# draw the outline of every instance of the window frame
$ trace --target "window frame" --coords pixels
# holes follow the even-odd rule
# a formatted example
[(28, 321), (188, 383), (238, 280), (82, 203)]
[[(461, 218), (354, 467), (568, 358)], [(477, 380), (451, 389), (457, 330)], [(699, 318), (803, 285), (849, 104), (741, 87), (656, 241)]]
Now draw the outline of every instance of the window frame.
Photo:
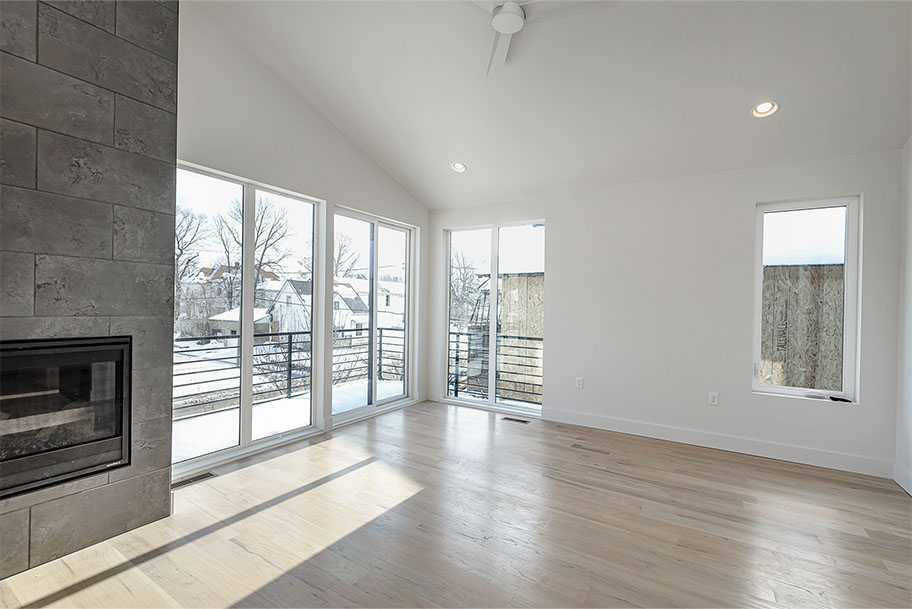
[[(418, 294), (418, 277), (419, 227), (341, 205), (336, 205), (327, 213), (334, 216), (341, 216), (373, 224), (372, 265), (374, 277), (371, 294), (374, 305), (371, 309), (370, 322), (362, 331), (367, 331), (372, 343), (377, 327), (379, 307), (378, 236), (381, 227), (402, 232), (406, 235), (406, 286), (404, 307), (405, 311), (406, 329), (403, 343), (406, 361), (404, 369), (403, 394), (378, 400), (376, 377), (372, 377), (370, 384), (370, 403), (360, 407), (337, 413), (331, 412), (332, 384), (328, 390), (330, 407), (329, 416), (334, 427), (371, 417), (415, 400), (417, 393), (418, 363), (414, 355), (417, 351), (417, 306), (414, 301)], [(375, 374), (374, 344), (369, 347), (371, 355), (370, 373)], [(331, 251), (335, 252), (335, 230), (326, 237), (332, 242)], [(328, 289), (333, 290), (333, 302), (337, 303), (334, 287), (334, 279), (330, 277)], [(330, 326), (332, 326), (332, 317), (330, 313)]]
[[(755, 210), (754, 304), (753, 308), (752, 379), (752, 392), (757, 393), (831, 401), (830, 397), (858, 404), (858, 362), (860, 338), (859, 329), (861, 249), (861, 217), (862, 195), (851, 195), (816, 199), (800, 199), (784, 201), (757, 202)], [(845, 206), (846, 218), (844, 280), (842, 390), (838, 391), (769, 385), (761, 382), (760, 371), (762, 340), (762, 309), (764, 214), (773, 212), (812, 210)]]
[[(544, 218), (534, 219), (465, 226), (455, 226), (444, 229), (444, 253), (445, 303), (446, 309), (444, 317), (443, 334), (442, 365), (438, 373), (442, 379), (442, 395), (437, 399), (443, 403), (460, 404), (508, 414), (520, 414), (527, 417), (541, 418), (544, 407), (544, 397), (542, 404), (537, 406), (498, 401), (496, 393), (496, 366), (498, 351), (497, 331), (498, 297), (489, 297), (488, 310), (489, 337), (494, 337), (493, 341), (489, 338), (488, 350), (489, 354), (488, 398), (478, 398), (449, 395), (449, 340), (450, 332), (452, 257), (452, 235), (458, 232), (487, 229), (491, 231), (490, 271), (491, 275), (491, 290), (496, 293), (496, 279), (499, 275), (500, 229), (541, 224), (547, 229), (547, 223)], [(546, 231), (545, 260), (547, 266), (547, 233)]]
[[(315, 407), (324, 400), (321, 377), (312, 371), (310, 403), (310, 424), (260, 438), (252, 438), (253, 392), (252, 388), (253, 370), (253, 351), (242, 348), (239, 381), (240, 385), (239, 406), (239, 440), (237, 444), (180, 461), (171, 463), (172, 479), (237, 459), (246, 455), (320, 433), (323, 426), (322, 413)], [(241, 268), (254, 268), (254, 250), (245, 245), (253, 241), (256, 195), (257, 191), (274, 194), (312, 204), (314, 214), (312, 252), (315, 266), (317, 251), (325, 237), (318, 227), (318, 219), (326, 213), (327, 202), (314, 197), (184, 161), (178, 161), (177, 169), (240, 185), (242, 189), (242, 257)], [(241, 271), (241, 297), (240, 330), (237, 334), (242, 344), (253, 345), (254, 323), (252, 316), (243, 312), (253, 310), (255, 285), (254, 274)], [(311, 311), (311, 359), (315, 362), (314, 349), (324, 339), (316, 321), (323, 313), (319, 306), (321, 288), (312, 276), (313, 305)]]

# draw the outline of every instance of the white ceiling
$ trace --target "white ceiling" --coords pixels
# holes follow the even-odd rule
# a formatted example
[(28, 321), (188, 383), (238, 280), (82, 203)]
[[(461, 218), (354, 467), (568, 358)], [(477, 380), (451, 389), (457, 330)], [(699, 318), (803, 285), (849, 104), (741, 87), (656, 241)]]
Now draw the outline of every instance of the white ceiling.
[[(483, 75), (493, 36), (488, 14), (473, 2), (225, 2), (206, 5), (225, 27), (416, 197), (431, 208), (469, 206), (520, 198), (527, 194), (598, 188), (610, 183), (665, 178), (902, 147), (910, 132), (911, 2), (832, 3), (544, 2), (527, 6), (527, 27), (514, 37), (503, 75), (495, 79)], [(770, 119), (751, 119), (749, 109), (766, 98), (778, 101), (782, 110)], [(455, 159), (466, 163), (469, 171), (458, 175), (448, 167)]]

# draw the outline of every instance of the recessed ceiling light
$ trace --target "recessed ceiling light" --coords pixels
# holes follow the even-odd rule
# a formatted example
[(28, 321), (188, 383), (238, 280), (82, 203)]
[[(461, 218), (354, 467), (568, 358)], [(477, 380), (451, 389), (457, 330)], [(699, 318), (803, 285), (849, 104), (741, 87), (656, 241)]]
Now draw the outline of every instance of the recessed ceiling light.
[(767, 101), (756, 105), (752, 110), (752, 116), (759, 118), (763, 118), (768, 117), (776, 113), (779, 108), (778, 103), (771, 101)]
[(451, 164), (451, 169), (456, 172), (461, 173), (466, 171), (467, 167), (464, 163), (460, 162), (454, 162), (452, 163)]

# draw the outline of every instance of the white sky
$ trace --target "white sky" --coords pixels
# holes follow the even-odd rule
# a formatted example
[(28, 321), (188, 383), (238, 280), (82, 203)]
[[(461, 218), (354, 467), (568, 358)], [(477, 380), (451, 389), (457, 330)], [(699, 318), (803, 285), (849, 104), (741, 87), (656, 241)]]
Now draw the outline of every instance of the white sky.
[(845, 261), (846, 207), (837, 207), (792, 211), (770, 212), (764, 213), (763, 240), (763, 265), (832, 264), (841, 264)]
[[(499, 274), (544, 272), (545, 240), (545, 225), (523, 225), (499, 228), (498, 265)], [(454, 230), (451, 237), (453, 252), (459, 252), (483, 274), (490, 273), (491, 229)]]
[[(220, 214), (228, 216), (234, 201), (243, 199), (243, 187), (239, 184), (189, 171), (177, 169), (177, 205), (205, 215), (210, 221)], [(313, 232), (313, 204), (308, 202), (268, 192), (257, 190), (257, 197), (270, 200), (276, 207), (285, 209), (290, 229), (285, 245), (291, 251), (291, 255), (283, 262), (283, 274), (293, 276), (302, 270), (298, 262), (302, 258), (311, 258), (310, 245)], [(203, 247), (200, 258), (200, 265), (209, 266), (223, 261), (223, 255), (216, 241), (210, 239)]]

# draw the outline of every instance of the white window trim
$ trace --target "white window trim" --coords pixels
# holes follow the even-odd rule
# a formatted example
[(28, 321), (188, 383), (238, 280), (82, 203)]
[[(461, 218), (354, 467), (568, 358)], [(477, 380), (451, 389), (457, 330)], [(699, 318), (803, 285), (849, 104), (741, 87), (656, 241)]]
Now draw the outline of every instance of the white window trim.
[[(861, 227), (862, 195), (856, 195), (822, 199), (763, 202), (756, 204), (755, 219), (755, 273), (753, 321), (753, 360), (752, 391), (755, 393), (828, 400), (832, 397), (858, 404), (858, 362), (860, 339), (859, 313), (860, 309)], [(843, 391), (833, 391), (769, 385), (761, 383), (760, 376), (762, 321), (763, 245), (763, 215), (768, 212), (817, 209), (846, 206), (846, 232), (843, 345)]]
[[(418, 227), (337, 204), (331, 212), (333, 216), (337, 215), (374, 224), (374, 236), (372, 242), (373, 253), (372, 258), (374, 279), (372, 289), (374, 306), (371, 315), (371, 326), (376, 330), (379, 307), (379, 287), (378, 258), (376, 254), (377, 242), (380, 227), (405, 232), (407, 241), (406, 262), (407, 269), (406, 274), (405, 310), (406, 328), (404, 342), (406, 363), (405, 367), (404, 393), (379, 400), (377, 398), (377, 382), (371, 382), (371, 404), (339, 413), (331, 413), (331, 364), (330, 369), (329, 405), (328, 414), (333, 428), (402, 407), (415, 402), (414, 396), (418, 395), (418, 363), (413, 355), (416, 351), (417, 331), (417, 308), (414, 304), (414, 299), (417, 295), (418, 269), (416, 262), (418, 258)], [(334, 281), (331, 277), (329, 288), (335, 300)], [(331, 252), (335, 252), (334, 233), (332, 239)], [(370, 367), (374, 372), (373, 362)]]
[[(456, 232), (487, 229), (491, 229), (491, 258), (490, 265), (492, 293), (496, 291), (496, 279), (499, 275), (499, 229), (513, 227), (541, 224), (548, 228), (545, 219), (531, 219), (511, 222), (455, 227), (445, 229), (445, 246), (444, 265), (446, 314), (444, 314), (442, 368), (442, 394), (436, 400), (444, 403), (469, 406), (481, 409), (508, 414), (520, 414), (540, 418), (544, 407), (544, 398), (541, 406), (503, 403), (497, 400), (496, 387), (497, 339), (489, 340), (489, 362), (488, 395), (487, 399), (461, 396), (455, 397), (449, 394), (450, 293), (452, 242), (452, 235)], [(496, 337), (497, 299), (496, 295), (489, 298), (489, 336)], [(544, 367), (547, 363), (543, 361), (543, 377), (542, 382), (544, 386)], [(547, 259), (547, 236), (546, 238), (546, 261)]]
[[(171, 464), (173, 480), (202, 469), (229, 462), (248, 455), (322, 432), (324, 427), (323, 414), (315, 407), (324, 401), (322, 385), (316, 381), (323, 363), (315, 357), (315, 350), (325, 339), (316, 320), (324, 315), (316, 293), (321, 289), (312, 277), (312, 298), (315, 305), (312, 311), (311, 329), (312, 361), (315, 369), (312, 373), (310, 406), (311, 410), (311, 424), (257, 439), (252, 439), (252, 374), (253, 352), (246, 353), (246, 349), (242, 350), (241, 357), (239, 409), (239, 444)], [(178, 161), (177, 168), (243, 186), (243, 242), (248, 243), (253, 240), (255, 201), (255, 191), (269, 192), (310, 203), (314, 206), (313, 245), (314, 269), (318, 270), (318, 244), (324, 242), (325, 236), (318, 226), (318, 220), (326, 214), (326, 201), (185, 161)], [(252, 309), (254, 294), (252, 273), (242, 273), (242, 310), (240, 315), (242, 344), (253, 344), (253, 320), (242, 311)], [(244, 248), (241, 268), (253, 268), (254, 253), (252, 248)]]

